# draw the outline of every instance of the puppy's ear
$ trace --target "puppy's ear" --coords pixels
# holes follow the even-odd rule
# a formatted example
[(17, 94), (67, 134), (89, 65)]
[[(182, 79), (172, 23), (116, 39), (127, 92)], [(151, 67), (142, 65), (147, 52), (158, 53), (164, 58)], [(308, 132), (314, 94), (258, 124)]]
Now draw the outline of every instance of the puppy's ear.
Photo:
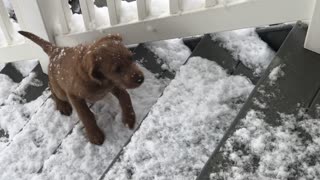
[(94, 54), (95, 53), (89, 53), (84, 56), (84, 69), (86, 69), (86, 73), (87, 72), (90, 79), (100, 85), (102, 84), (102, 82), (105, 78), (105, 77), (101, 71), (100, 72), (99, 66), (99, 62), (96, 58)]
[(103, 42), (112, 41), (118, 41), (122, 42), (123, 40), (120, 34), (110, 34), (98, 40), (97, 43), (99, 44)]

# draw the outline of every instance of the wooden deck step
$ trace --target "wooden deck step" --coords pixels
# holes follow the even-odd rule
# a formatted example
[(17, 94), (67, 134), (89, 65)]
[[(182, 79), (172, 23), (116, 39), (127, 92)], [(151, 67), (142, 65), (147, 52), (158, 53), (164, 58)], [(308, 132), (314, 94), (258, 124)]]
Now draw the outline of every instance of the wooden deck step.
[(161, 67), (164, 63), (162, 59), (158, 57), (155, 53), (151, 51), (143, 44), (139, 44), (135, 49), (133, 59), (139, 62), (144, 67), (154, 74), (157, 74), (157, 77), (160, 78), (166, 78), (173, 79), (175, 75), (174, 73), (169, 71), (165, 70)]
[[(125, 127), (124, 126), (121, 121), (121, 112), (117, 104), (117, 100), (109, 96), (104, 99), (92, 105), (91, 109), (95, 115), (100, 128), (103, 130), (106, 136), (106, 140), (102, 146), (96, 146), (89, 143), (85, 136), (85, 131), (82, 124), (75, 116), (71, 117), (72, 121), (75, 122), (71, 129), (63, 132), (63, 139), (59, 139), (59, 141), (47, 157), (41, 162), (41, 167), (37, 170), (37, 176), (41, 179), (51, 179), (59, 172), (65, 171), (67, 173), (63, 176), (70, 176), (74, 173), (86, 177), (97, 179), (117, 156), (119, 152), (134, 132)], [(134, 55), (133, 60), (140, 62), (141, 65), (146, 68), (145, 75), (149, 77), (145, 79), (142, 89), (130, 90), (130, 95), (136, 111), (137, 123), (136, 128), (137, 128), (158, 98), (166, 86), (174, 76), (174, 73), (165, 72), (161, 67), (163, 60), (159, 58), (156, 54), (152, 52), (143, 45), (140, 45), (134, 49)], [(78, 153), (74, 154), (70, 150), (77, 146), (86, 146), (91, 148), (79, 149)], [(90, 167), (77, 166), (83, 162), (90, 163)], [(138, 107), (134, 104), (138, 101), (142, 103)], [(70, 153), (73, 154), (74, 158), (70, 159)], [(64, 161), (64, 165), (61, 165), (60, 161)], [(67, 171), (67, 169), (74, 169), (74, 171)], [(39, 153), (44, 150), (39, 149)], [(156, 74), (161, 76), (154, 75)]]
[[(155, 131), (159, 131), (159, 128), (165, 131), (165, 129), (177, 129), (172, 124), (163, 122), (162, 117), (155, 118), (151, 115), (148, 115), (142, 123), (142, 127), (134, 134), (138, 134), (133, 141), (131, 139), (128, 143), (122, 150), (118, 155), (118, 156), (106, 170), (104, 174), (101, 176), (100, 180), (115, 179), (119, 174), (119, 179), (126, 179), (123, 177), (127, 176), (127, 178), (133, 177), (137, 178), (139, 176), (134, 173), (141, 172), (141, 170), (133, 164), (136, 162), (124, 160), (122, 156), (130, 156), (130, 153), (125, 151), (129, 148), (135, 147), (138, 152), (143, 151), (144, 147), (142, 146), (140, 147), (131, 143), (136, 143), (136, 139), (140, 139), (139, 143), (144, 144), (148, 144), (147, 141), (149, 140), (144, 140), (142, 135), (140, 138), (139, 135), (143, 134), (150, 131), (155, 127)], [(199, 57), (212, 61), (219, 65), (227, 72), (228, 76), (237, 75), (242, 75), (246, 77), (254, 82), (261, 77), (253, 76), (253, 70), (246, 67), (239, 61), (234, 59), (234, 58), (231, 54), (231, 52), (222, 47), (219, 41), (212, 41), (212, 35), (208, 34), (204, 35), (200, 41), (194, 49), (190, 57), (186, 63), (184, 68), (188, 67), (189, 59)], [(170, 92), (169, 94), (176, 94), (179, 100), (184, 101), (188, 101), (188, 96), (184, 89), (177, 88), (174, 93)], [(180, 105), (175, 103), (174, 99), (173, 102), (169, 101), (166, 107), (168, 109), (166, 113), (171, 114), (179, 111)], [(245, 102), (246, 98), (240, 97), (236, 97), (230, 108), (234, 111), (233, 107), (238, 110), (237, 108)], [(177, 148), (182, 154), (186, 154), (187, 148), (184, 147), (182, 142), (176, 142), (177, 144), (170, 145)], [(158, 156), (153, 157), (149, 157), (145, 159), (137, 160), (137, 164), (141, 164), (142, 168), (148, 163), (150, 159), (156, 160)], [(159, 174), (159, 179), (165, 177), (170, 179), (170, 177), (177, 177), (177, 175), (163, 174), (163, 171), (159, 170), (160, 171), (154, 172), (154, 174)], [(202, 157), (200, 159), (204, 159), (206, 155), (196, 154), (192, 154), (190, 149), (190, 155), (185, 158), (196, 161), (198, 160), (194, 156)], [(160, 139), (158, 141), (157, 137), (152, 137), (151, 132), (150, 133), (150, 137), (148, 139), (152, 141), (161, 142), (161, 139), (170, 139), (169, 135), (162, 135)], [(161, 153), (168, 153), (168, 157), (173, 155), (165, 150), (168, 145), (165, 140), (163, 144), (159, 145), (159, 149), (164, 149)], [(168, 124), (168, 126), (161, 127), (163, 126), (158, 127), (150, 125), (150, 123), (152, 124), (154, 120), (161, 122), (161, 125)], [(209, 131), (206, 137), (215, 137), (206, 141), (211, 141), (215, 142), (220, 140), (218, 136), (210, 135), (209, 136)], [(153, 108), (152, 112), (161, 112), (161, 104), (156, 104)], [(164, 103), (164, 99), (168, 98), (168, 94), (164, 94), (164, 98), (163, 96), (159, 98), (158, 102)], [(161, 169), (165, 168), (166, 160), (160, 159), (161, 163), (159, 165)], [(190, 170), (190, 174), (194, 173), (197, 169), (193, 167), (183, 167)], [(225, 125), (221, 125), (218, 131), (223, 131), (227, 128), (229, 124)], [(180, 81), (178, 75), (178, 79), (176, 78), (173, 80), (175, 85), (170, 84), (167, 88), (171, 86), (175, 87), (176, 83)], [(178, 132), (174, 131), (174, 136), (182, 137), (183, 132)], [(194, 132), (194, 137), (196, 140), (201, 132), (197, 132), (197, 128)], [(197, 77), (199, 75), (196, 69), (195, 71), (190, 71), (196, 74), (190, 74), (191, 78), (193, 76)], [(193, 147), (194, 145), (186, 139), (186, 144)], [(208, 81), (213, 81), (210, 83), (216, 83), (209, 78), (205, 74), (203, 78), (208, 78)], [(186, 119), (186, 122), (192, 121), (196, 124), (197, 120), (196, 119), (192, 120)], [(228, 117), (233, 115), (231, 114), (227, 114), (231, 112), (226, 112), (224, 116)], [(220, 118), (218, 117), (211, 120), (219, 122)], [(180, 112), (181, 117), (185, 117), (185, 112)], [(174, 169), (179, 167), (172, 165), (169, 169)], [(152, 174), (154, 170), (150, 170), (150, 172), (146, 172), (146, 174)], [(144, 152), (147, 154), (158, 154), (151, 152)], [(228, 119), (224, 119), (224, 123), (220, 124), (226, 124), (227, 120)], [(203, 149), (203, 152), (207, 152), (209, 149)], [(155, 133), (158, 134), (163, 134), (163, 131)], [(215, 146), (211, 144), (207, 146), (205, 147), (210, 147)], [(197, 103), (198, 99), (194, 99), (194, 103)], [(230, 104), (225, 103), (224, 105), (229, 107)], [(151, 177), (146, 175), (144, 178), (149, 178)], [(189, 91), (193, 91), (191, 87), (190, 87)], [(205, 63), (207, 60), (201, 60)], [(186, 109), (185, 111), (190, 111), (190, 109)], [(200, 87), (203, 84), (199, 83)], [(149, 127), (149, 130), (144, 128)], [(153, 166), (149, 169), (154, 169)], [(195, 108), (193, 111), (197, 111)], [(198, 145), (202, 147), (204, 145)], [(193, 117), (197, 118), (197, 116)], [(178, 122), (172, 123), (174, 124)], [(181, 123), (181, 127), (183, 126)], [(180, 172), (183, 174), (184, 172)], [(185, 176), (181, 176), (181, 178)]]
[[(223, 148), (228, 138), (234, 136), (233, 134), (237, 129), (239, 124), (249, 111), (253, 110), (263, 112), (265, 122), (270, 125), (276, 127), (282, 125), (281, 114), (289, 114), (298, 117), (301, 109), (310, 109), (310, 113), (315, 112), (316, 106), (319, 102), (320, 72), (320, 55), (307, 50), (303, 47), (307, 30), (307, 26), (301, 23), (297, 23), (284, 42), (272, 62), (263, 76), (259, 81), (249, 98), (239, 113), (208, 161), (198, 177), (197, 180), (209, 180), (212, 173), (221, 173), (226, 169), (230, 168), (233, 166), (227, 158), (223, 155), (224, 153)], [(272, 80), (270, 73), (278, 67), (280, 67), (283, 73), (277, 80)], [(218, 177), (212, 176), (211, 179), (219, 179)], [(258, 166), (259, 162), (254, 165)], [(249, 167), (253, 169), (257, 167)]]
[(243, 75), (249, 78), (252, 82), (254, 85), (260, 78), (260, 77), (256, 75), (254, 75), (254, 70), (251, 69), (245, 66), (240, 60), (236, 59), (231, 55), (232, 53), (226, 49), (222, 47), (219, 40), (213, 41), (211, 36), (210, 34), (206, 34), (201, 40), (199, 44), (194, 50), (191, 56), (192, 57), (199, 56), (203, 58), (215, 61), (216, 63), (226, 70), (229, 74), (234, 75)]
[[(10, 63), (8, 63), (1, 72), (2, 75), (8, 78), (6, 81), (12, 81), (13, 87), (2, 87), (9, 89), (10, 93), (2, 95), (0, 105), (1, 124), (5, 124), (6, 127), (0, 127), (0, 152), (10, 144), (15, 136), (21, 132), (24, 127), (43, 105), (50, 95), (48, 93), (44, 93), (48, 86), (48, 82), (47, 75), (43, 73), (40, 64), (36, 65), (36, 67), (30, 70), (30, 74), (25, 77)], [(31, 63), (26, 61), (26, 64)], [(7, 131), (3, 130), (7, 128)]]

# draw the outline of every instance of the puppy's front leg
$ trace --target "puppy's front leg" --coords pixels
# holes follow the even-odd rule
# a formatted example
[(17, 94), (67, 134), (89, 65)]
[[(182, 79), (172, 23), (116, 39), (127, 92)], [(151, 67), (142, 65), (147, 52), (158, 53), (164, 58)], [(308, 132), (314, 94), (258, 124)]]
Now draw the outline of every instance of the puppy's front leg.
[(70, 101), (73, 106), (75, 110), (76, 108), (77, 113), (85, 128), (90, 142), (94, 144), (100, 145), (103, 144), (105, 138), (103, 133), (99, 128), (96, 123), (94, 116), (95, 115), (91, 112), (84, 99), (81, 99), (71, 95), (69, 95), (68, 97), (69, 99), (69, 103)]
[(134, 112), (130, 96), (126, 90), (119, 88), (115, 87), (114, 89), (113, 87), (112, 93), (119, 101), (120, 105), (122, 109), (123, 119), (123, 123), (129, 127), (131, 129), (133, 129), (135, 124), (135, 112)]

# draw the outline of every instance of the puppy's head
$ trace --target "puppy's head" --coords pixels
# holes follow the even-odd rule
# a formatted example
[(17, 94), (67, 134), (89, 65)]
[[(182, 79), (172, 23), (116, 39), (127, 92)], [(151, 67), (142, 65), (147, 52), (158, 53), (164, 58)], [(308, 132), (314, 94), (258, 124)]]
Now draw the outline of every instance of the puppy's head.
[(101, 39), (90, 48), (84, 57), (85, 67), (90, 78), (97, 83), (101, 84), (105, 81), (111, 81), (120, 87), (127, 89), (137, 88), (143, 83), (144, 79), (144, 75), (132, 59), (132, 54), (122, 43), (122, 38), (118, 35), (112, 35)]

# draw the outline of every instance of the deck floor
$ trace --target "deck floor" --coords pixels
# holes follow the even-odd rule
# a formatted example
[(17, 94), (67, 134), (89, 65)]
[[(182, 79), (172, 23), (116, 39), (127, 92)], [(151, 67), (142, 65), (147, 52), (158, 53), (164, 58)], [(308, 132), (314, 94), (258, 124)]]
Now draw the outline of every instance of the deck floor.
[[(319, 148), (311, 149), (318, 143), (319, 135), (316, 131), (320, 131), (318, 126), (319, 120), (314, 118), (319, 118), (319, 108), (320, 68), (320, 55), (307, 50), (303, 47), (307, 29), (306, 25), (299, 23), (292, 30), (279, 50), (275, 58), (271, 63), (263, 77), (259, 81), (249, 98), (234, 121), (202, 171), (198, 178), (199, 180), (232, 178), (249, 179), (257, 177), (280, 179), (297, 179), (301, 178), (314, 179), (320, 179), (319, 167), (320, 159), (315, 157), (318, 152)], [(249, 137), (245, 137), (247, 130)], [(251, 132), (250, 128), (257, 129)], [(275, 79), (274, 74), (278, 74)], [(277, 162), (278, 157), (281, 162)]]
[[(7, 64), (0, 72), (0, 81), (2, 85), (0, 92), (0, 167), (0, 179), (99, 179), (103, 180), (120, 179), (197, 179), (212, 179), (255, 178), (261, 174), (255, 175), (257, 169), (261, 170), (260, 161), (266, 164), (264, 153), (275, 159), (281, 155), (286, 160), (286, 155), (297, 155), (291, 151), (278, 151), (279, 147), (269, 142), (281, 142), (286, 149), (293, 149), (298, 152), (307, 147), (300, 162), (305, 162), (313, 171), (308, 174), (309, 179), (319, 178), (320, 174), (314, 168), (319, 166), (320, 160), (315, 154), (320, 152), (310, 146), (299, 146), (307, 142), (317, 148), (319, 138), (320, 92), (320, 60), (320, 56), (302, 48), (306, 32), (306, 26), (299, 23), (292, 30), (278, 51), (279, 45), (290, 28), (283, 30), (274, 43), (269, 43), (274, 50), (278, 50), (276, 54), (263, 42), (253, 30), (241, 30), (234, 33), (208, 34), (192, 42), (174, 40), (155, 43), (141, 44), (134, 51), (134, 58), (142, 64), (146, 79), (142, 87), (130, 91), (138, 122), (135, 131), (128, 130), (121, 122), (121, 113), (117, 100), (111, 95), (96, 103), (90, 105), (91, 110), (95, 113), (98, 124), (106, 135), (106, 141), (101, 147), (89, 144), (82, 124), (74, 112), (69, 118), (56, 111), (47, 85), (48, 79), (41, 69), (39, 64), (34, 63), (26, 66)], [(290, 165), (295, 176), (291, 176), (291, 171), (283, 173), (278, 176), (272, 174), (267, 178), (280, 179), (301, 177), (305, 169), (299, 169), (300, 164), (295, 161), (281, 166), (281, 161), (276, 161), (275, 165), (281, 169)], [(264, 63), (265, 67), (249, 67), (248, 63), (256, 58), (262, 60), (259, 65)], [(260, 34), (262, 39), (271, 40), (266, 30)], [(262, 73), (257, 73), (258, 68), (262, 69)], [(191, 52), (185, 44), (193, 48)], [(269, 66), (265, 71), (266, 65), (272, 60)], [(252, 176), (245, 176), (248, 171)]]

